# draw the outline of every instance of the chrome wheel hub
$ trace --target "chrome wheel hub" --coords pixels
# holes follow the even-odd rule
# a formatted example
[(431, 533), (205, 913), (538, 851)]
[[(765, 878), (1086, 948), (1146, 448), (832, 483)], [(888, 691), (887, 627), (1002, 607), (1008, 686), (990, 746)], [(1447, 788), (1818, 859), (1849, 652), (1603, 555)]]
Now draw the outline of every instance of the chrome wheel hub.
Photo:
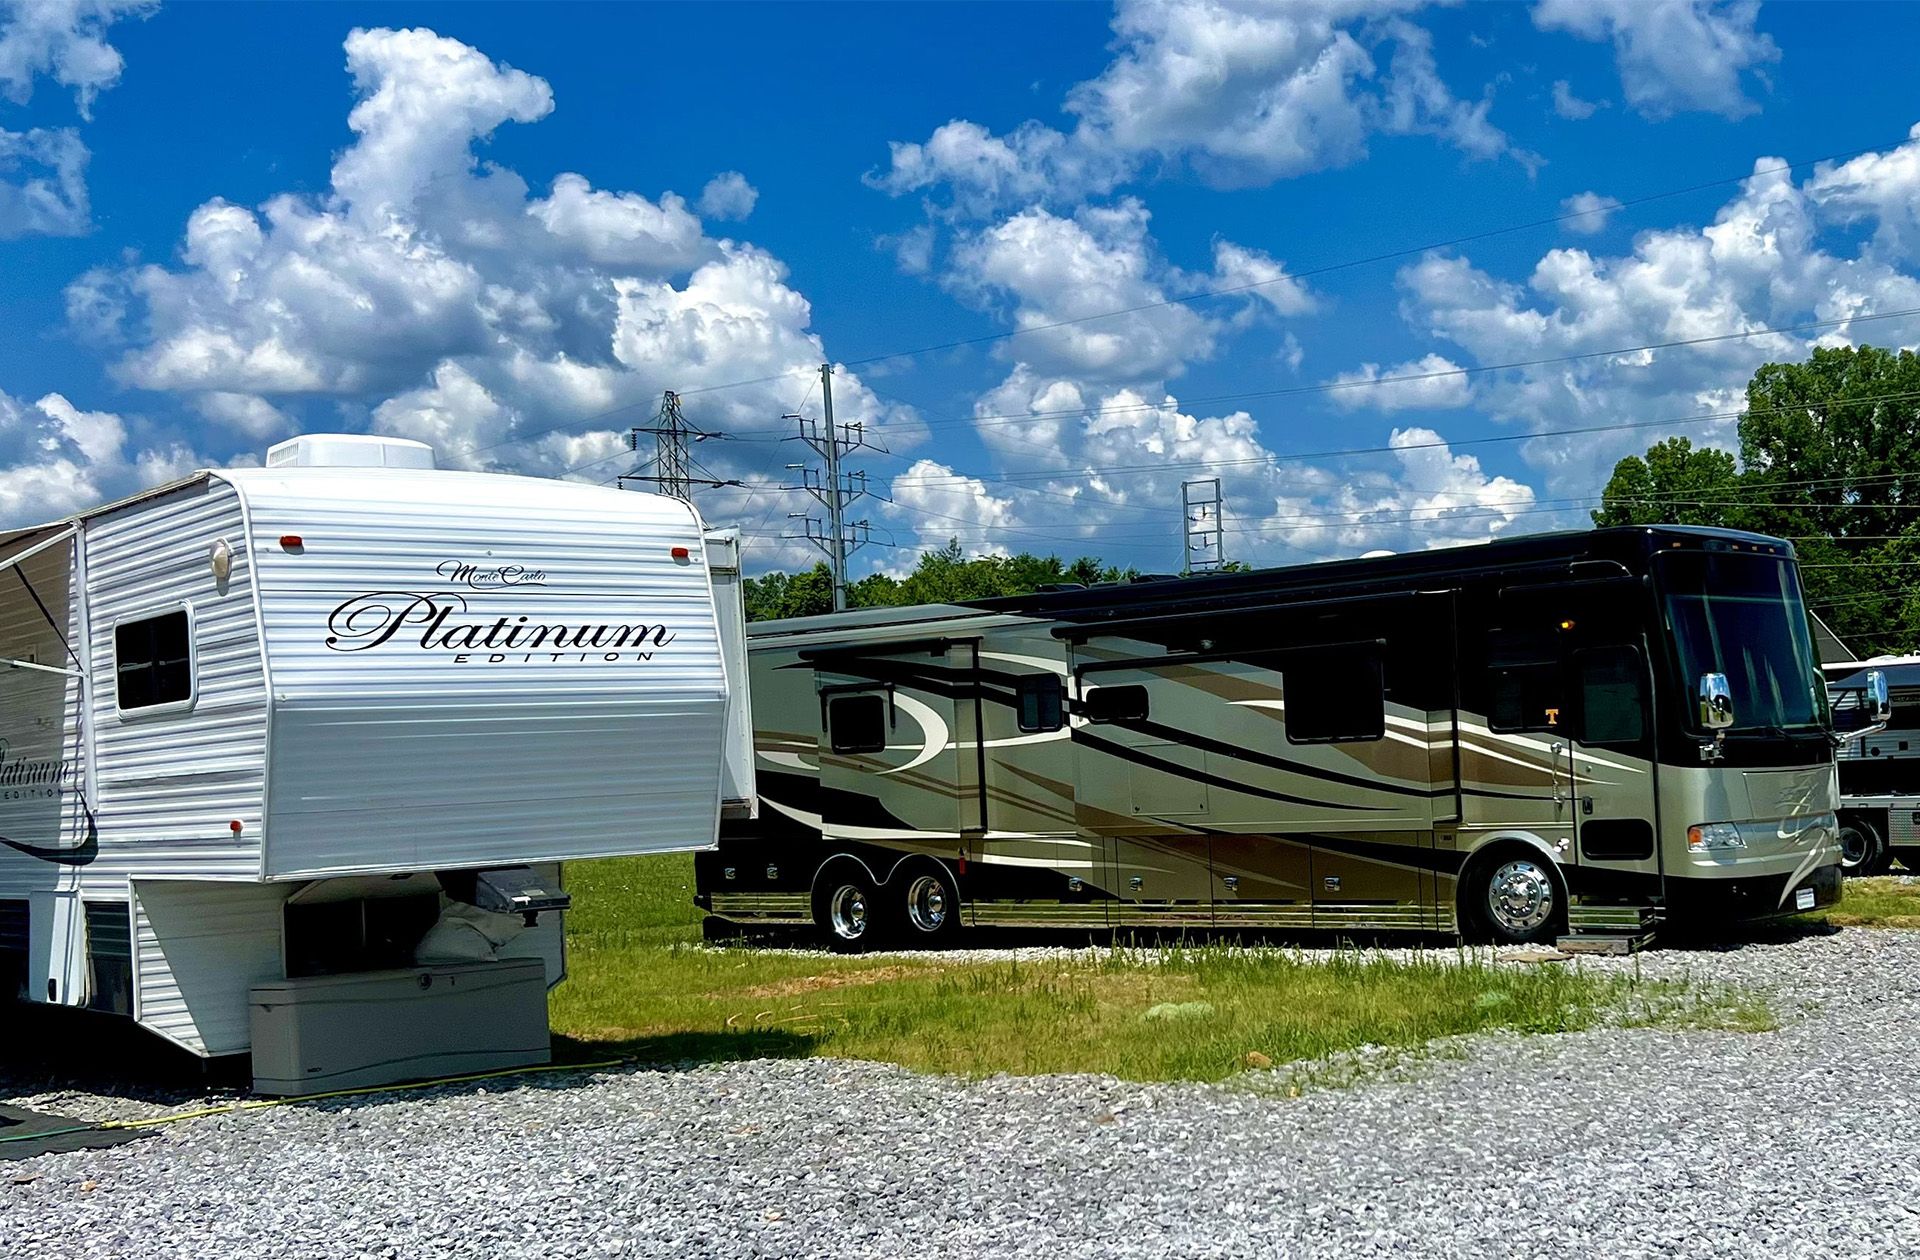
[(930, 934), (939, 932), (947, 922), (949, 911), (947, 892), (942, 881), (934, 876), (922, 875), (914, 880), (908, 890), (908, 917), (913, 927), (920, 932)]
[(1867, 858), (1868, 844), (1865, 834), (1858, 827), (1848, 826), (1840, 829), (1839, 838), (1843, 866), (1850, 868), (1859, 866)]
[(1544, 924), (1554, 911), (1554, 888), (1550, 875), (1536, 862), (1529, 859), (1516, 859), (1505, 862), (1494, 871), (1488, 887), (1488, 909), (1495, 923), (1503, 930), (1516, 935), (1528, 933)]
[(850, 941), (861, 939), (868, 931), (868, 907), (864, 890), (854, 885), (842, 885), (835, 889), (829, 903), (829, 919), (833, 932), (842, 939)]

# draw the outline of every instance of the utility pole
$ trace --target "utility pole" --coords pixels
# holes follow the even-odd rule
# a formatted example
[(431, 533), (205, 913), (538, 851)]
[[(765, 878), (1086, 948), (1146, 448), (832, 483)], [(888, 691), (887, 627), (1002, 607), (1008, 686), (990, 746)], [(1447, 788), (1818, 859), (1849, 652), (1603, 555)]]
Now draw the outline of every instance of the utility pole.
[(804, 489), (825, 509), (827, 518), (824, 523), (804, 512), (791, 515), (804, 521), (802, 534), (792, 536), (812, 542), (827, 555), (832, 581), (832, 607), (836, 612), (846, 608), (846, 557), (870, 540), (870, 522), (864, 519), (850, 523), (845, 520), (847, 507), (869, 494), (865, 472), (842, 473), (842, 455), (858, 448), (885, 449), (867, 440), (862, 423), (839, 425), (834, 421), (831, 383), (833, 372), (831, 363), (822, 363), (820, 371), (824, 418), (819, 422), (797, 414), (784, 417), (798, 425), (797, 437), (824, 460), (824, 478), (808, 465), (790, 464), (788, 469), (802, 472), (802, 483), (789, 489)]
[[(690, 455), (690, 446), (695, 443), (728, 437), (723, 433), (707, 433), (686, 419), (682, 411), (679, 396), (674, 390), (666, 390), (653, 426), (630, 429), (629, 448), (637, 452), (641, 435), (650, 434), (655, 438), (655, 453), (652, 459), (617, 478), (623, 489), (628, 481), (653, 482), (661, 494), (691, 503), (693, 487), (739, 486), (743, 483), (735, 479), (716, 479), (709, 475), (695, 476), (708, 473)], [(648, 463), (656, 467), (652, 474), (641, 473)]]
[(828, 438), (824, 451), (827, 483), (836, 490), (822, 501), (828, 512), (829, 545), (827, 549), (832, 577), (832, 602), (834, 611), (842, 611), (846, 606), (845, 594), (847, 543), (844, 532), (844, 508), (849, 501), (848, 497), (838, 492), (842, 482), (839, 457), (840, 444), (835, 438), (836, 433), (832, 399), (832, 363), (823, 363), (820, 370), (824, 427)]
[(1224, 505), (1219, 478), (1207, 478), (1183, 482), (1182, 490), (1185, 542), (1182, 575), (1219, 569), (1227, 562), (1224, 554), (1223, 515)]

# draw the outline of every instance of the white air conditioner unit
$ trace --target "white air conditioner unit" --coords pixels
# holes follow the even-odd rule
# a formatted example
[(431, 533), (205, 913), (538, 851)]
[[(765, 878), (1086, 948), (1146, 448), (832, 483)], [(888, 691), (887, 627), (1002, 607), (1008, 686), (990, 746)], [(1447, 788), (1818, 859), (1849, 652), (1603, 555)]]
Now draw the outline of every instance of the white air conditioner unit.
[(409, 439), (372, 435), (342, 434), (309, 434), (282, 441), (269, 448), (266, 457), (267, 467), (334, 467), (435, 469), (434, 450), (427, 444)]

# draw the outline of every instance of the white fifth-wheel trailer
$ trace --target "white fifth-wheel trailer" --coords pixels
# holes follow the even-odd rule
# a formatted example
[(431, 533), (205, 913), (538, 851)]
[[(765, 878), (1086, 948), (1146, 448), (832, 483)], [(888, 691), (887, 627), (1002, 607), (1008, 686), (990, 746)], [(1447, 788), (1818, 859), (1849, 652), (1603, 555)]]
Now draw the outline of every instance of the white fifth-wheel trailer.
[(546, 990), (564, 977), (562, 861), (712, 846), (722, 812), (751, 813), (754, 794), (744, 682), (737, 539), (708, 532), (686, 502), (538, 478), (435, 469), (429, 447), (391, 439), (315, 435), (275, 446), (263, 468), (205, 471), (66, 520), (0, 534), (0, 996), (121, 1014), (200, 1056), (253, 1052), (256, 1088), (284, 1094), (546, 1061)]

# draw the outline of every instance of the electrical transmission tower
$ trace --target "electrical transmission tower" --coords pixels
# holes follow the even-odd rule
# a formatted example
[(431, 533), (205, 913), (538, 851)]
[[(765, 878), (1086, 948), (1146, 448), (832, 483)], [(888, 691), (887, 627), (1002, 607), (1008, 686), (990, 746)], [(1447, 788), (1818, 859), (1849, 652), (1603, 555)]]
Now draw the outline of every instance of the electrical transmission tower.
[(1182, 488), (1185, 542), (1182, 574), (1217, 570), (1225, 565), (1223, 526), (1223, 498), (1218, 477), (1185, 481)]
[(828, 558), (832, 582), (832, 607), (836, 612), (846, 608), (846, 557), (871, 539), (869, 520), (847, 521), (846, 510), (869, 493), (865, 471), (842, 472), (841, 459), (854, 450), (865, 448), (884, 451), (884, 447), (867, 439), (861, 422), (838, 425), (834, 421), (831, 383), (833, 372), (830, 362), (820, 367), (823, 412), (822, 420), (792, 414), (782, 417), (797, 424), (799, 432), (791, 440), (802, 441), (823, 459), (824, 471), (802, 464), (788, 464), (789, 470), (801, 472), (801, 484), (788, 489), (805, 489), (827, 513), (825, 522), (807, 513), (792, 513), (791, 518), (802, 521), (802, 532), (790, 537), (803, 538), (821, 549)]
[[(691, 456), (690, 447), (699, 442), (727, 438), (727, 434), (705, 432), (684, 417), (677, 392), (667, 389), (653, 425), (630, 430), (629, 447), (637, 452), (642, 434), (651, 434), (655, 440), (655, 454), (651, 459), (617, 478), (624, 489), (627, 481), (653, 482), (661, 494), (691, 502), (693, 487), (740, 486), (738, 479), (716, 479)], [(655, 469), (651, 474), (641, 472), (650, 465)]]

